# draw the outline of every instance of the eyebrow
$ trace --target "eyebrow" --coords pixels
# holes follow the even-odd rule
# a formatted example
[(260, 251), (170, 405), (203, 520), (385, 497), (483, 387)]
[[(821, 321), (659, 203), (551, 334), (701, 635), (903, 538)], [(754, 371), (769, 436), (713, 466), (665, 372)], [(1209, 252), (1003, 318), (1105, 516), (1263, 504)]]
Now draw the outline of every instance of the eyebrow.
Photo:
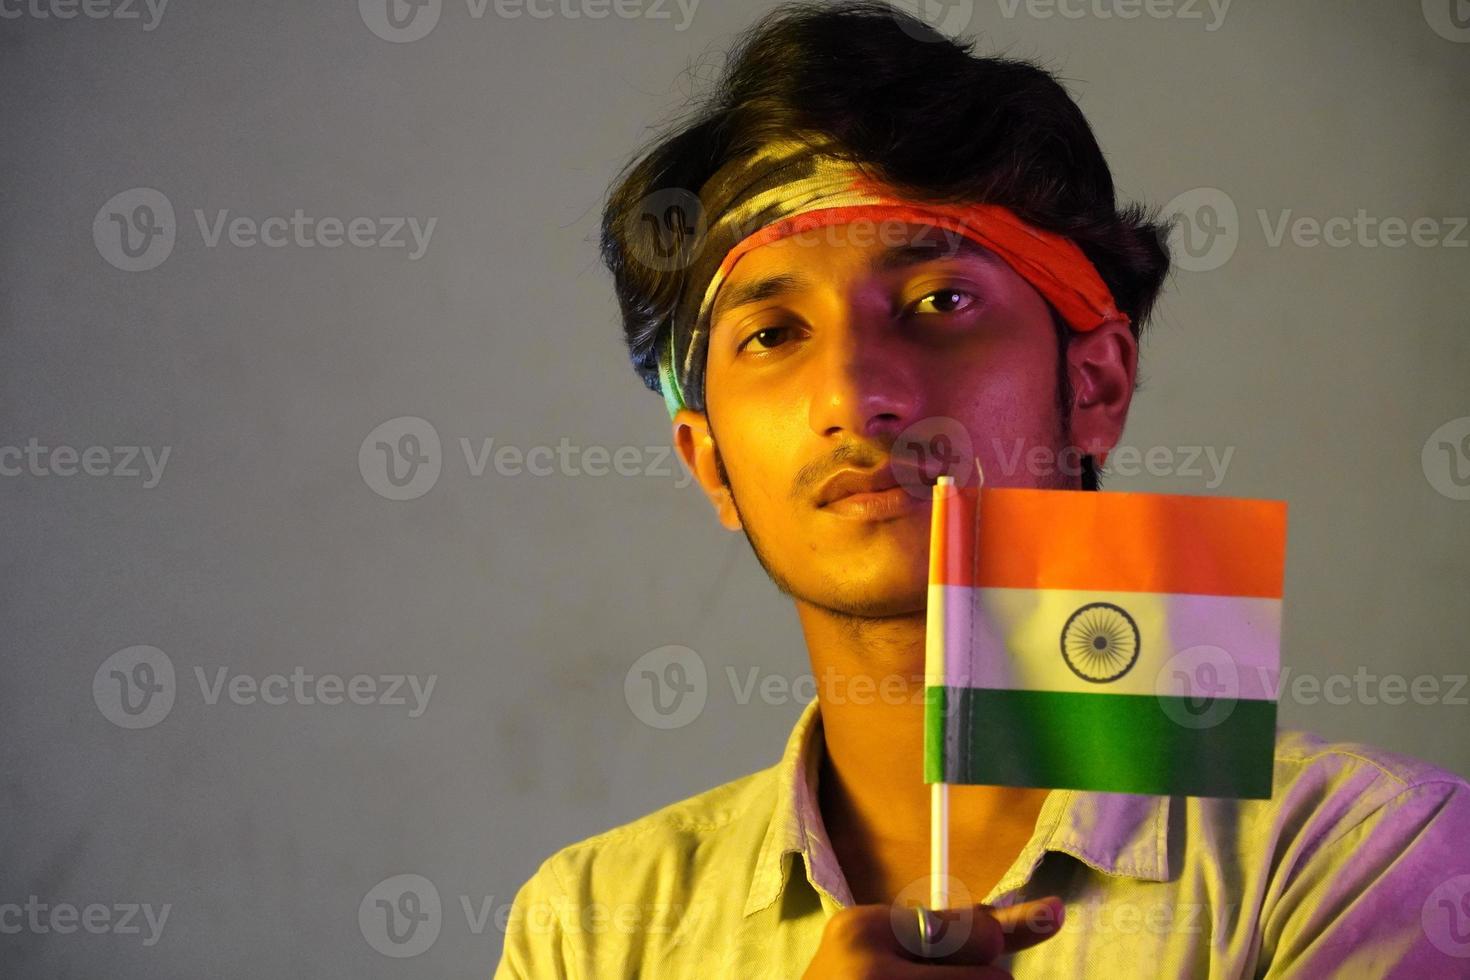
[[(888, 272), (932, 261), (963, 256), (995, 264), (1001, 261), (993, 252), (968, 237), (960, 237), (953, 252), (940, 251), (945, 242), (915, 243), (888, 247), (873, 257), (869, 265), (869, 272)], [(733, 309), (798, 291), (810, 285), (809, 279), (799, 274), (784, 273), (728, 286), (721, 289), (711, 314), (712, 320)]]

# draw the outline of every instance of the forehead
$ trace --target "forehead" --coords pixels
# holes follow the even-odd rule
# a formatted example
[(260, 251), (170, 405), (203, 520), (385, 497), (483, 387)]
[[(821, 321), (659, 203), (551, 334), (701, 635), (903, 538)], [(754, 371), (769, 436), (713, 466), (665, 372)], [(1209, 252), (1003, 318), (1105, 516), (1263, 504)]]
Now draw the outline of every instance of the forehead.
[(836, 266), (853, 265), (858, 272), (880, 274), (927, 263), (948, 260), (1004, 265), (998, 256), (978, 242), (953, 229), (901, 221), (858, 221), (814, 227), (755, 247), (740, 257), (717, 292), (712, 312), (713, 317), (736, 307), (809, 287)]

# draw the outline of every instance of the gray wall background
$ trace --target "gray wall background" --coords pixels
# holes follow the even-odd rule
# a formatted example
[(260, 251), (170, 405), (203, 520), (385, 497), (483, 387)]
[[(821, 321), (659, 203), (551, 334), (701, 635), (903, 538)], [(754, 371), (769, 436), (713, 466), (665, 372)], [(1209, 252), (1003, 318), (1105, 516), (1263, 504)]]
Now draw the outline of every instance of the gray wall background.
[[(488, 976), (499, 957), (502, 920), (517, 886), (556, 848), (775, 761), (800, 704), (780, 697), (741, 703), (728, 674), (796, 678), (808, 670), (793, 611), (667, 457), (667, 415), (628, 367), (594, 237), (605, 185), (638, 143), (717, 68), (725, 45), (766, 3), (630, 4), (622, 17), (580, 0), (536, 18), (519, 6), (433, 0), (419, 12), (420, 39), (390, 42), (380, 0), (323, 4), (170, 2), (158, 18), (144, 6), (78, 8), (8, 5), (1, 20), (0, 447), (71, 447), (0, 478), (0, 903), (108, 907), (101, 934), (31, 927), (0, 936), (0, 975), (22, 977)], [(1127, 4), (979, 1), (931, 11), (993, 52), (1036, 58), (1063, 73), (1099, 135), (1124, 197), (1174, 205), (1192, 246), (1154, 321), (1125, 442), (1175, 453), (1169, 472), (1111, 476), (1107, 488), (1285, 498), (1291, 503), (1284, 661), (1296, 674), (1433, 677), (1433, 703), (1282, 695), (1281, 722), (1395, 749), (1470, 773), (1464, 658), (1470, 627), (1470, 326), (1469, 175), (1470, 28), (1449, 1), (1404, 2), (1175, 4), (1126, 20)], [(208, 245), (194, 211), (234, 216), (437, 220), (422, 256), (407, 248)], [(221, 668), (233, 675), (410, 675), (437, 680), (422, 714), (408, 704), (239, 703), (206, 695)], [(694, 649), (708, 669), (704, 709), (676, 730), (653, 728), (624, 696), (638, 658), (673, 643)], [(402, 501), (358, 449), (382, 422), (422, 417), (440, 437), (438, 480), (419, 497)], [(395, 947), (372, 928), (374, 900), (403, 887), (405, 873), (428, 878), (442, 902), (432, 945)], [(473, 475), (463, 448), (567, 446), (579, 473)], [(1355, 216), (1420, 223), (1419, 243), (1384, 244), (1381, 226), (1313, 246), (1309, 228), (1272, 243), (1277, 222)], [(152, 188), (174, 209), (174, 237), (129, 260), (109, 213), (132, 218)], [(128, 716), (112, 669), (136, 680), (137, 646), (154, 648), (156, 700)], [(170, 451), (161, 477), (53, 472), (120, 469), (128, 446)], [(170, 909), (157, 939), (116, 929), (126, 904)], [(1187, 446), (1234, 452), (1222, 479), (1181, 469)], [(631, 476), (588, 476), (586, 447), (621, 448)]]

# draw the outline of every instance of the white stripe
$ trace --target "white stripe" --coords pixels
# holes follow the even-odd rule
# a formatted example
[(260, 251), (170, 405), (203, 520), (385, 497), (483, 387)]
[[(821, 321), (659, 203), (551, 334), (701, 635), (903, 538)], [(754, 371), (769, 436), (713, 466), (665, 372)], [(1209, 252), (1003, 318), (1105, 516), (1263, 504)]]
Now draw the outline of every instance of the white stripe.
[[(996, 588), (930, 585), (929, 602), (952, 610), (945, 624), (949, 657), (942, 670), (926, 670), (926, 683), (1011, 690), (1225, 697), (1276, 700), (1279, 686), (1281, 599), (1183, 594)], [(1073, 621), (1069, 634), (1070, 666), (1062, 647), (1063, 631), (1076, 612), (1097, 603), (1111, 604), (1127, 615), (1097, 606)], [(1089, 638), (1112, 635), (1103, 650), (1117, 661), (1095, 656)], [(1120, 678), (1103, 680), (1131, 662)], [(1090, 622), (1100, 628), (1090, 633), (1083, 625)]]
[(952, 603), (957, 606), (974, 598), (951, 593), (947, 595), (941, 586), (930, 585), (927, 598), (925, 645), (925, 686), (942, 686), (948, 673), (946, 665), (946, 649), (955, 651), (956, 659), (962, 659), (961, 652), (969, 645), (967, 640), (964, 646), (955, 645), (959, 635), (968, 636), (968, 627), (963, 633), (950, 637), (946, 644), (946, 603)]

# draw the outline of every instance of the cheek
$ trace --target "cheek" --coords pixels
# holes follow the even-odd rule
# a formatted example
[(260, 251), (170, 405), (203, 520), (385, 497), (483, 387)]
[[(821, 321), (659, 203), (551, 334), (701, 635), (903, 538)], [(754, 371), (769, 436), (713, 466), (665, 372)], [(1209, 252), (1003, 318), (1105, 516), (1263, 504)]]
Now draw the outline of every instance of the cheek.
[(791, 421), (774, 411), (750, 408), (753, 402), (735, 402), (743, 407), (735, 411), (725, 408), (717, 410), (717, 436), (726, 470), (743, 511), (768, 515), (774, 510), (786, 508), (790, 490), (801, 461), (791, 458), (795, 437), (789, 430)]
[(1015, 452), (1038, 445), (1051, 447), (1054, 437), (1057, 415), (1055, 403), (1055, 359), (1033, 345), (1015, 345), (992, 346), (979, 358), (963, 364), (951, 364), (941, 369), (946, 378), (942, 391), (947, 394), (943, 404), (936, 404), (931, 414), (946, 415), (958, 421), (970, 439), (973, 453), (979, 456), (988, 474), (997, 460), (1014, 457)]

